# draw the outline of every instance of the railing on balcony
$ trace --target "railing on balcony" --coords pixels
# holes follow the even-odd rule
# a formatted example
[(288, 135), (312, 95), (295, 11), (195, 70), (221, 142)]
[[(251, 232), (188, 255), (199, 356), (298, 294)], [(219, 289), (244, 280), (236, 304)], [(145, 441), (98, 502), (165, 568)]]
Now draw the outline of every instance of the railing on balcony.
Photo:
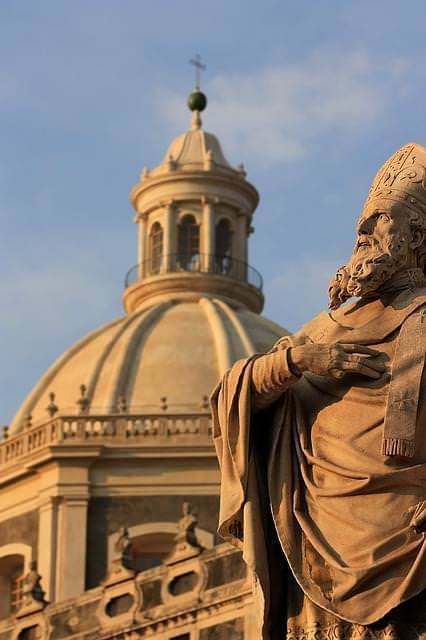
[(192, 414), (173, 414), (155, 413), (143, 415), (127, 414), (105, 415), (66, 415), (56, 416), (38, 425), (25, 430), (14, 436), (5, 438), (0, 441), (0, 471), (32, 453), (54, 446), (62, 446), (83, 441), (104, 446), (122, 445), (140, 445), (149, 447), (168, 446), (211, 446), (211, 418), (209, 414), (197, 412)]
[(224, 256), (196, 253), (198, 254), (173, 254), (158, 256), (153, 259), (149, 259), (132, 267), (128, 272), (125, 279), (125, 288), (144, 278), (169, 273), (176, 273), (185, 272), (224, 276), (231, 279), (241, 282), (245, 282), (262, 291), (263, 281), (261, 274), (255, 269), (243, 261), (237, 260), (229, 256)]

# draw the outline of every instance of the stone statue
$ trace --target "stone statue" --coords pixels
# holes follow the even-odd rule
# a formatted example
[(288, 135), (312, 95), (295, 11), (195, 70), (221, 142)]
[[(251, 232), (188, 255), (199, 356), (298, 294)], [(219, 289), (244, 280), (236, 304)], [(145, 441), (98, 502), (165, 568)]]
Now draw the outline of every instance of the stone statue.
[(203, 548), (199, 542), (195, 530), (198, 522), (197, 511), (187, 502), (182, 503), (182, 515), (177, 524), (177, 532), (174, 538), (174, 545), (170, 553), (165, 560), (165, 564), (172, 564), (200, 554)]
[(36, 561), (32, 561), (30, 565), (30, 569), (24, 580), (22, 595), (22, 600), (19, 612), (21, 614), (25, 612), (36, 610), (40, 608), (43, 608), (48, 604), (44, 598), (45, 594), (41, 584), (41, 577), (37, 570), (37, 565)]
[(110, 571), (110, 575), (113, 575), (125, 571), (123, 572), (133, 571), (133, 560), (132, 556), (133, 548), (133, 544), (127, 528), (123, 526), (119, 530), (117, 539), (114, 544), (114, 553), (111, 564)]
[(244, 558), (253, 571), (255, 596), (261, 624), (260, 638), (265, 640), (343, 638), (426, 638), (426, 374), (424, 370), (426, 346), (426, 148), (412, 142), (395, 153), (377, 173), (357, 226), (357, 239), (350, 261), (338, 270), (329, 288), (331, 311), (321, 313), (294, 335), (281, 337), (269, 353), (238, 361), (226, 374), (212, 395), (214, 438), (222, 473), (219, 534), (243, 550)]

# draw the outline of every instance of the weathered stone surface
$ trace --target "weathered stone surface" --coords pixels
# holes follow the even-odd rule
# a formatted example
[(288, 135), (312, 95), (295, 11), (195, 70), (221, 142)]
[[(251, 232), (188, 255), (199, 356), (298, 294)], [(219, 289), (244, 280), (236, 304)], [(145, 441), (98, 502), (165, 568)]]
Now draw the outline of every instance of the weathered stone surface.
[(230, 582), (244, 578), (248, 572), (245, 564), (242, 559), (241, 553), (236, 552), (223, 557), (219, 557), (210, 562), (207, 563), (208, 574), (207, 589), (215, 588)]
[(51, 616), (49, 621), (53, 628), (51, 640), (61, 640), (68, 637), (76, 632), (83, 633), (92, 629), (98, 626), (98, 623), (95, 614), (98, 604), (98, 600), (92, 602), (86, 603), (80, 606), (70, 607), (65, 610)]
[(160, 580), (155, 580), (155, 581), (144, 583), (142, 584), (143, 602), (143, 609), (149, 609), (156, 606), (162, 604), (161, 591), (161, 586), (162, 584)]
[(243, 618), (236, 618), (236, 619), (202, 629), (199, 636), (199, 640), (231, 640), (243, 640), (244, 636), (244, 622)]
[(6, 520), (0, 523), (0, 540), (2, 545), (20, 543), (25, 543), (32, 547), (34, 555), (36, 551), (38, 539), (38, 512), (33, 510)]

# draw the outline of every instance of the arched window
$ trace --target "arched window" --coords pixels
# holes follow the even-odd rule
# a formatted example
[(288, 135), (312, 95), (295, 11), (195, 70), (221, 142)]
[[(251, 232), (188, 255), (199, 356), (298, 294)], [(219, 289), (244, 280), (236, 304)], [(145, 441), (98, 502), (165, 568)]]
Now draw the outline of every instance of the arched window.
[(156, 222), (152, 226), (150, 232), (150, 267), (147, 271), (151, 274), (156, 274), (160, 271), (162, 262), (163, 252), (163, 229), (160, 223)]
[(187, 214), (182, 219), (178, 226), (178, 233), (177, 262), (180, 268), (191, 271), (197, 271), (200, 267), (199, 244), (199, 227), (193, 215)]
[(230, 223), (227, 219), (221, 219), (216, 227), (216, 244), (215, 242), (216, 249), (215, 260), (218, 273), (225, 275), (230, 274), (232, 263), (232, 244), (233, 234)]
[[(167, 556), (171, 553), (175, 545), (175, 539), (178, 532), (178, 527), (175, 522), (161, 522), (145, 523), (129, 527), (128, 532), (132, 542), (132, 562), (134, 567), (139, 571), (143, 571), (162, 564)], [(198, 540), (204, 548), (209, 549), (213, 547), (214, 543), (214, 535), (204, 529), (198, 528), (196, 530)], [(110, 560), (113, 556), (113, 550), (114, 544), (117, 538), (117, 532), (110, 535), (108, 542), (108, 553)]]
[(4, 618), (16, 612), (20, 607), (22, 603), (25, 572), (25, 560), (24, 556), (17, 554), (11, 554), (0, 558), (0, 618)]
[(138, 571), (143, 571), (156, 566), (160, 565), (171, 551), (174, 543), (174, 535), (169, 532), (157, 532), (150, 534), (142, 535), (132, 539), (132, 544), (133, 566)]

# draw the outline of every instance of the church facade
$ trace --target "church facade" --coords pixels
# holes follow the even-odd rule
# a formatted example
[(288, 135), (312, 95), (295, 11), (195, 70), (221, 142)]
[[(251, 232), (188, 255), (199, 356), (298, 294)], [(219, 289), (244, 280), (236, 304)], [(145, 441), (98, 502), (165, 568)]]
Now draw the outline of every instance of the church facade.
[(0, 640), (122, 639), (155, 638), (162, 640), (255, 639), (250, 578), (238, 552), (216, 535), (219, 500), (219, 474), (212, 439), (208, 397), (220, 376), (238, 359), (269, 348), (286, 330), (260, 315), (263, 307), (262, 278), (248, 263), (248, 240), (258, 199), (257, 191), (247, 180), (243, 166), (233, 168), (224, 157), (218, 138), (202, 129), (201, 114), (207, 99), (198, 89), (188, 98), (192, 113), (190, 129), (172, 142), (162, 163), (152, 171), (145, 169), (131, 193), (138, 233), (138, 263), (128, 272), (122, 301), (126, 314), (86, 335), (56, 360), (24, 401), (0, 443)]

